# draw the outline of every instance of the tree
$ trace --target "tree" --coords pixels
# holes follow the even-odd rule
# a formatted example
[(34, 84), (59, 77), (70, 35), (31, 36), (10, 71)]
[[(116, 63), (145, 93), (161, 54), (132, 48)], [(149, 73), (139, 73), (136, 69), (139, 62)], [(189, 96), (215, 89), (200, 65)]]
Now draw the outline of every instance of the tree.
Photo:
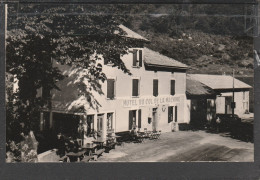
[[(13, 98), (17, 99), (13, 103), (14, 108), (10, 109), (12, 115), (7, 118), (7, 126), (10, 131), (14, 131), (13, 126), (17, 127), (17, 123), (24, 123), (26, 128), (37, 130), (37, 126), (39, 118), (39, 112), (43, 105), (48, 104), (48, 99), (37, 96), (37, 90), (42, 87), (49, 90), (54, 89), (59, 89), (55, 84), (64, 78), (59, 69), (52, 66), (52, 61), (71, 66), (76, 67), (80, 70), (84, 70), (83, 76), (79, 77), (78, 90), (81, 98), (83, 98), (92, 106), (98, 106), (98, 103), (91, 93), (91, 90), (100, 90), (100, 82), (105, 81), (106, 76), (102, 71), (102, 65), (100, 64), (101, 56), (113, 62), (114, 66), (126, 73), (130, 73), (118, 55), (123, 55), (127, 53), (129, 48), (134, 46), (137, 47), (142, 45), (142, 42), (125, 37), (125, 33), (118, 25), (124, 22), (124, 17), (120, 16), (114, 16), (117, 12), (107, 14), (105, 7), (97, 7), (89, 4), (88, 8), (80, 5), (71, 6), (43, 6), (23, 4), (18, 7), (14, 5), (9, 5), (7, 49), (6, 71), (14, 76), (18, 81), (18, 91), (13, 94)], [(96, 10), (96, 14), (92, 12)]]

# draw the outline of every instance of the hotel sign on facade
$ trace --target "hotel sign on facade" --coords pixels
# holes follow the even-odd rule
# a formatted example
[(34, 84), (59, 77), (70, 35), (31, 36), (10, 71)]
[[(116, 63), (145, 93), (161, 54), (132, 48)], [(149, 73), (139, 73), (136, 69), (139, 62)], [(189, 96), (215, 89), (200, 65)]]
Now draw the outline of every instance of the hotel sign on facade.
[(122, 102), (123, 107), (127, 108), (132, 107), (150, 106), (155, 106), (163, 104), (163, 105), (168, 104), (175, 104), (180, 102), (180, 97), (167, 96), (163, 96), (161, 97), (147, 97), (137, 98), (123, 99)]

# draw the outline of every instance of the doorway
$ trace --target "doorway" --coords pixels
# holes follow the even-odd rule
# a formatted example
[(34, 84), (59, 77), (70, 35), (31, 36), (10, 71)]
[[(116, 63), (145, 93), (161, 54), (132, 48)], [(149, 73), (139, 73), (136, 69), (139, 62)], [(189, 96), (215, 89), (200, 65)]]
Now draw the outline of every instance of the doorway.
[(94, 115), (87, 115), (87, 136), (91, 135), (90, 134), (94, 129)]
[(136, 116), (137, 112), (136, 114), (137, 110), (130, 110), (129, 113), (129, 130), (130, 130), (134, 127), (136, 127)]
[(53, 113), (53, 129), (57, 134), (61, 132), (61, 133), (66, 135), (69, 136), (76, 136), (78, 133), (78, 127), (80, 119), (80, 116), (78, 115), (69, 114), (57, 113)]
[(97, 131), (102, 131), (103, 124), (104, 114), (98, 114), (97, 117)]
[(225, 114), (232, 114), (231, 101), (232, 103), (232, 96), (227, 96), (229, 97), (225, 97)]
[(173, 121), (173, 109), (174, 107), (173, 106), (169, 106), (168, 109), (168, 123), (174, 122)]
[(158, 122), (157, 113), (157, 108), (153, 108), (152, 113), (152, 127), (153, 131), (156, 131)]
[(107, 130), (113, 130), (113, 113), (107, 113)]

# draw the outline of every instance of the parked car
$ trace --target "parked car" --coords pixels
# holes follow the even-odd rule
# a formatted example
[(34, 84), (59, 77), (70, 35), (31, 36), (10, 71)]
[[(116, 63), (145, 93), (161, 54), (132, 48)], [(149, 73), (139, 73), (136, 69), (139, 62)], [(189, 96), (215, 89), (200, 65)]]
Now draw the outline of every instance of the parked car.
[(233, 127), (241, 123), (241, 118), (237, 115), (235, 113), (233, 118), (232, 114), (216, 114), (216, 123), (220, 130), (228, 130)]

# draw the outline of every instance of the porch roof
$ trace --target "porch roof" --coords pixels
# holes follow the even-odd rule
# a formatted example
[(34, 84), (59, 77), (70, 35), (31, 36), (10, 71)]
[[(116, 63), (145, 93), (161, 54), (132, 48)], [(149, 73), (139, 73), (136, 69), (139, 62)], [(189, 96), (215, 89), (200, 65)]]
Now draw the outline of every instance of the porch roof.
[(212, 97), (216, 96), (217, 94), (214, 90), (202, 83), (198, 81), (192, 79), (188, 77), (187, 76), (186, 83), (186, 93), (188, 97), (188, 98), (192, 96), (194, 97), (195, 96), (201, 97), (202, 96), (207, 97), (211, 96)]
[[(233, 78), (232, 76), (224, 75), (218, 75), (200, 74), (190, 74), (187, 76), (194, 80), (196, 80), (215, 90), (228, 90), (233, 88)], [(235, 78), (234, 81), (234, 89), (248, 89), (252, 88), (251, 86)]]

